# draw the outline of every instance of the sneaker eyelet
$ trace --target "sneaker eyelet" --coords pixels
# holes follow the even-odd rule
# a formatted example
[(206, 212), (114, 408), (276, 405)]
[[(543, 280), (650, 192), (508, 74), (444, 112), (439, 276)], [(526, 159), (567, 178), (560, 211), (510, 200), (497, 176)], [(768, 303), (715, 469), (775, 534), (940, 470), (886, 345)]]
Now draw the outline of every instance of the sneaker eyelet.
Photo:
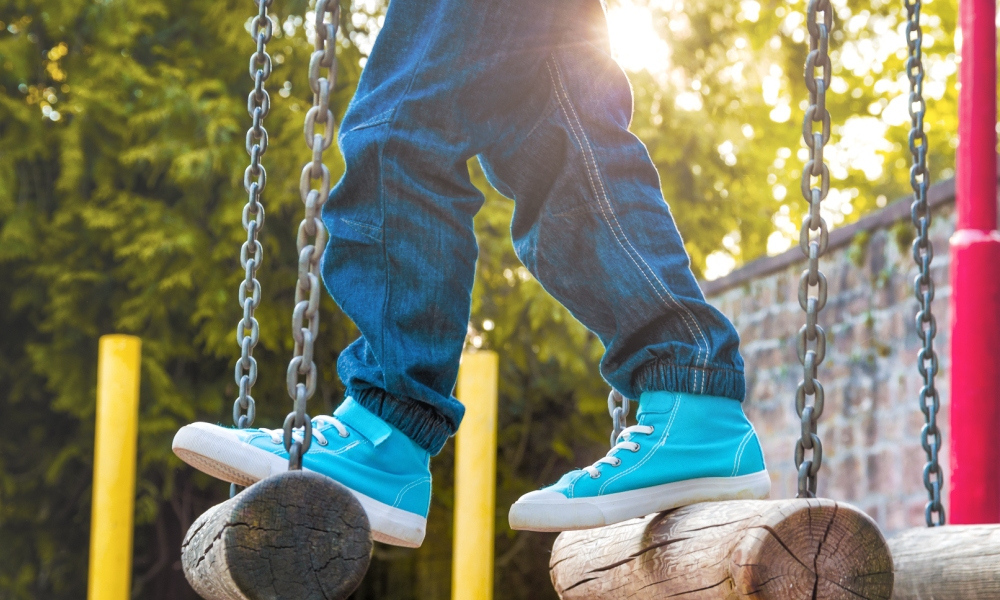
[(631, 451), (634, 453), (639, 451), (641, 447), (642, 446), (638, 443), (636, 443), (635, 447)]
[(342, 438), (348, 438), (350, 436), (350, 432), (348, 432), (339, 436)]
[(594, 475), (592, 474), (588, 476), (592, 479), (598, 479), (601, 477), (601, 473), (599, 471), (597, 475)]
[(617, 468), (618, 467), (622, 464), (622, 460), (618, 458), (617, 462), (611, 466)]
[(652, 435), (655, 431), (655, 426), (650, 426), (650, 430), (648, 434), (646, 435)]
[(328, 440), (326, 441), (321, 441), (323, 442), (317, 441), (317, 442), (320, 446), (324, 447), (328, 446), (329, 442)]

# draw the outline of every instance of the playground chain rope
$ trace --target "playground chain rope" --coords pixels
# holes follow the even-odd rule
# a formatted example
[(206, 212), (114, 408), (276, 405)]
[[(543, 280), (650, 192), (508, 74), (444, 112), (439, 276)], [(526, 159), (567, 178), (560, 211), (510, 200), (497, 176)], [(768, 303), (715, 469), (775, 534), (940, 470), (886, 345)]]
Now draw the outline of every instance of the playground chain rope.
[[(316, 390), (317, 370), (314, 360), (314, 344), (319, 332), (319, 309), (321, 294), (319, 266), (327, 235), (319, 216), (330, 190), (330, 171), (323, 163), (323, 151), (332, 146), (336, 122), (328, 103), (336, 81), (336, 40), (339, 6), (335, 0), (317, 0), (315, 12), (315, 48), (309, 62), (309, 83), (314, 95), (313, 104), (305, 117), (304, 136), (307, 147), (312, 151), (312, 159), (301, 171), (299, 191), (306, 210), (297, 233), (298, 274), (291, 331), (296, 344), (286, 374), (287, 390), (293, 401), (293, 409), (284, 420), (284, 445), (289, 454), (289, 469), (301, 469), (302, 457), (311, 444), (311, 423), (305, 407)], [(252, 353), (259, 340), (260, 327), (253, 314), (261, 300), (261, 285), (255, 276), (264, 256), (258, 237), (264, 221), (264, 209), (260, 199), (266, 184), (266, 170), (260, 162), (268, 147), (268, 134), (263, 124), (270, 109), (270, 97), (264, 86), (272, 71), (272, 62), (265, 45), (273, 38), (273, 22), (267, 13), (274, 0), (253, 0), (259, 11), (251, 23), (250, 32), (256, 43), (256, 48), (250, 59), (249, 70), (254, 86), (248, 97), (248, 111), (253, 120), (246, 136), (246, 148), (251, 161), (244, 173), (244, 187), (249, 196), (241, 218), (248, 240), (241, 246), (240, 261), (246, 275), (239, 288), (239, 300), (244, 312), (235, 332), (242, 354), (235, 367), (235, 379), (239, 387), (239, 395), (233, 406), (233, 420), (238, 429), (250, 427), (255, 419), (255, 401), (250, 392), (257, 379), (258, 367)], [(301, 441), (293, 439), (293, 431), (300, 427), (304, 434)], [(312, 189), (313, 180), (320, 180), (319, 189)], [(232, 485), (231, 496), (237, 494), (238, 486)], [(317, 123), (326, 127), (317, 133)], [(326, 76), (321, 76), (321, 69), (326, 69)]]
[(919, 23), (923, 0), (903, 0), (908, 15), (905, 31), (908, 54), (906, 70), (910, 86), (908, 109), (911, 119), (909, 145), (912, 156), (910, 181), (914, 194), (911, 210), (912, 221), (916, 229), (916, 236), (912, 244), (912, 255), (920, 270), (914, 281), (914, 292), (919, 305), (915, 320), (923, 345), (918, 355), (918, 370), (924, 382), (920, 392), (920, 407), (926, 419), (921, 432), (921, 441), (928, 460), (923, 470), (923, 480), (929, 499), (925, 507), (925, 519), (928, 527), (945, 525), (946, 520), (945, 511), (941, 501), (944, 476), (939, 464), (939, 451), (943, 441), (936, 421), (940, 406), (939, 393), (934, 384), (939, 365), (933, 342), (937, 328), (931, 305), (936, 291), (929, 267), (933, 258), (933, 247), (929, 238), (931, 219), (927, 198), (930, 177), (927, 165), (928, 140), (924, 130), (924, 119), (926, 108), (922, 93), (924, 74), (922, 59), (922, 30)]
[[(268, 134), (264, 126), (264, 120), (270, 109), (270, 98), (264, 85), (271, 73), (272, 61), (265, 49), (273, 34), (273, 24), (266, 12), (274, 0), (255, 0), (259, 12), (251, 23), (250, 32), (256, 43), (256, 48), (250, 59), (249, 70), (254, 86), (248, 96), (247, 107), (253, 123), (246, 135), (246, 149), (250, 157), (250, 164), (244, 172), (244, 188), (249, 196), (242, 214), (242, 224), (247, 233), (247, 240), (241, 247), (240, 262), (245, 272), (245, 278), (239, 285), (239, 301), (244, 313), (236, 328), (236, 340), (241, 349), (241, 356), (235, 367), (235, 379), (239, 389), (239, 395), (233, 406), (234, 425), (242, 429), (251, 426), (255, 418), (255, 401), (250, 391), (257, 379), (258, 367), (252, 353), (259, 340), (260, 328), (253, 314), (261, 300), (261, 286), (255, 275), (263, 259), (263, 249), (258, 237), (264, 222), (264, 208), (260, 201), (262, 192), (266, 184), (266, 172), (260, 161), (268, 148)], [(239, 489), (233, 484), (231, 488), (231, 497)]]
[[(335, 119), (328, 103), (336, 82), (336, 40), (339, 18), (338, 0), (317, 0), (315, 11), (315, 48), (309, 62), (309, 81), (314, 97), (312, 106), (305, 116), (304, 135), (306, 145), (312, 152), (312, 160), (303, 167), (298, 191), (306, 209), (297, 233), (298, 275), (291, 331), (295, 341), (293, 356), (289, 363), (286, 376), (287, 391), (293, 402), (293, 409), (284, 420), (284, 445), (289, 454), (289, 470), (301, 469), (303, 456), (312, 444), (311, 421), (305, 409), (316, 388), (317, 369), (314, 359), (314, 345), (319, 333), (319, 312), (322, 289), (320, 281), (319, 265), (326, 243), (327, 232), (318, 216), (330, 193), (330, 171), (323, 162), (323, 153), (334, 141)], [(304, 428), (302, 441), (293, 438), (293, 428)], [(314, 179), (320, 181), (319, 189), (312, 188)], [(317, 124), (325, 126), (322, 132), (316, 132)], [(321, 69), (326, 69), (326, 76), (321, 76)]]
[(610, 440), (610, 444), (613, 449), (617, 443), (617, 439), (623, 430), (627, 425), (627, 420), (630, 410), (630, 399), (625, 397), (617, 391), (612, 390), (608, 398), (608, 408), (613, 424), (613, 428)]
[[(817, 434), (817, 423), (824, 408), (824, 390), (817, 377), (817, 370), (826, 353), (826, 338), (824, 329), (817, 324), (818, 314), (827, 302), (827, 280), (819, 266), (819, 260), (828, 247), (829, 239), (828, 225), (821, 215), (821, 206), (830, 189), (830, 171), (824, 160), (824, 148), (831, 135), (831, 118), (826, 106), (826, 94), (832, 75), (829, 53), (829, 38), (833, 23), (833, 9), (829, 0), (810, 0), (807, 6), (807, 24), (810, 40), (810, 48), (805, 67), (805, 83), (809, 93), (809, 103), (803, 122), (803, 138), (809, 150), (809, 158), (802, 173), (801, 190), (804, 198), (809, 204), (809, 211), (803, 220), (800, 232), (800, 248), (808, 259), (808, 267), (800, 277), (798, 296), (799, 302), (806, 315), (806, 322), (798, 334), (797, 353), (803, 368), (803, 378), (797, 387), (795, 405), (801, 424), (801, 436), (796, 442), (794, 456), (798, 474), (798, 498), (812, 498), (816, 496), (817, 476), (822, 463), (822, 443)], [(821, 131), (813, 131), (816, 123), (821, 123)], [(814, 397), (811, 405), (806, 402), (808, 396)], [(806, 459), (806, 450), (812, 453)]]

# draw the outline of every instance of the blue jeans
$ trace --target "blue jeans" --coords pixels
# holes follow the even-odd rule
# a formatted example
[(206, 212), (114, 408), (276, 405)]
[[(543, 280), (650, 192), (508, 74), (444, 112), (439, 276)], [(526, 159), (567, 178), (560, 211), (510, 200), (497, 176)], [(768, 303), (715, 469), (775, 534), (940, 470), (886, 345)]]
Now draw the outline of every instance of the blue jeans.
[(472, 220), (485, 199), (470, 182), (466, 161), (477, 155), (492, 185), (516, 204), (511, 229), (517, 256), (544, 287), (605, 344), (600, 373), (616, 390), (633, 399), (646, 390), (665, 390), (742, 399), (746, 388), (738, 336), (731, 323), (705, 300), (689, 267), (689, 259), (661, 192), (658, 175), (643, 144), (628, 131), (633, 106), (626, 75), (610, 57), (605, 16), (599, 0), (393, 0), (341, 127), (339, 143), (347, 165), (322, 214), (330, 235), (323, 262), (323, 278), (330, 293), (363, 334), (340, 357), (337, 369), (351, 396), (434, 454), (458, 428), (465, 409), (452, 395), (470, 314), (471, 293), (478, 250)]

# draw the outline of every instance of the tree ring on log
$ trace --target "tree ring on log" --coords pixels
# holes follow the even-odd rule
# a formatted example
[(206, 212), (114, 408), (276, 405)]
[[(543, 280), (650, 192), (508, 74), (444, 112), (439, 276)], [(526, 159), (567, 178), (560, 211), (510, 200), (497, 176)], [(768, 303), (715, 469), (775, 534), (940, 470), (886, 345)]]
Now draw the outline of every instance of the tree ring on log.
[(207, 511), (189, 529), (182, 546), (182, 564), (189, 583), (205, 600), (343, 600), (360, 584), (369, 565), (372, 549), (370, 526), (364, 510), (350, 491), (327, 477), (307, 471), (289, 471), (258, 482), (231, 499)]

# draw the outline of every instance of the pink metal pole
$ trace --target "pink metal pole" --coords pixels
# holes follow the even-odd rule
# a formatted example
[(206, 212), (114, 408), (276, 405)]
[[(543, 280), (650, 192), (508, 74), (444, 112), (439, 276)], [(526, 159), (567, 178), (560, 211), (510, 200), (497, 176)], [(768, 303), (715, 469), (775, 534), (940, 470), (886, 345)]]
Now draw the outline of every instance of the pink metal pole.
[(996, 76), (996, 33), (994, 0), (960, 0), (960, 20), (962, 35), (959, 105), (959, 143), (956, 160), (956, 190), (957, 228), (951, 240), (952, 326), (951, 349), (951, 468), (949, 520), (953, 524), (1000, 523), (1000, 353), (1000, 234), (997, 229)]

